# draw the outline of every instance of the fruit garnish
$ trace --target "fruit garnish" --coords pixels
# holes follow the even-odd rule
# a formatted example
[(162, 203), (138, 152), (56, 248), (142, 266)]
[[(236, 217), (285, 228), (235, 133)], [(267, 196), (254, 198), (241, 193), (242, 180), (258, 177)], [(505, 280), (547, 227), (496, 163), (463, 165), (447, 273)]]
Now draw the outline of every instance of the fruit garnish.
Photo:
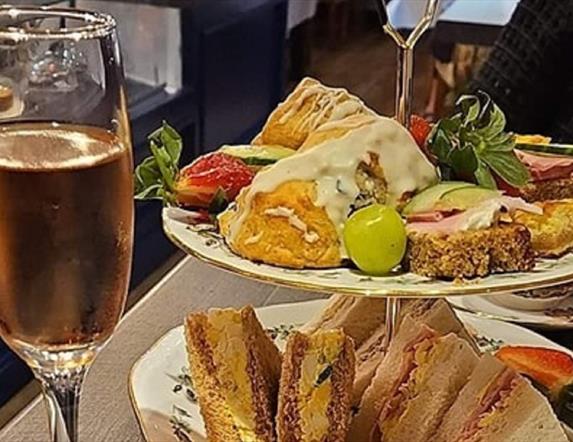
[(521, 187), (528, 183), (530, 176), (528, 169), (524, 166), (515, 153), (515, 139), (513, 134), (505, 131), (506, 121), (505, 115), (486, 93), (480, 91), (477, 96), (467, 95), (460, 97), (457, 103), (458, 112), (450, 118), (441, 119), (435, 126), (428, 139), (429, 150), (437, 157), (443, 180), (459, 180), (477, 182), (480, 186), (492, 189), (497, 189), (495, 177), (497, 175), (504, 181), (515, 187)]
[(398, 212), (393, 208), (386, 206), (375, 204), (354, 212), (345, 223), (343, 234), (345, 247), (350, 258), (360, 270), (369, 275), (383, 275), (388, 273), (401, 262), (406, 250), (406, 232), (404, 224)]
[(190, 165), (181, 170), (174, 187), (177, 203), (188, 206), (210, 208), (214, 211), (219, 211), (229, 202), (234, 200), (242, 188), (250, 184), (254, 176), (250, 168), (240, 160), (227, 154), (215, 152), (199, 158)]
[(410, 121), (410, 132), (414, 138), (419, 147), (423, 149), (425, 147), (427, 138), (431, 131), (431, 126), (429, 122), (422, 117), (417, 115), (412, 115)]
[(209, 213), (218, 213), (226, 208), (229, 202), (234, 200), (242, 188), (250, 184), (254, 176), (252, 170), (241, 160), (229, 155), (217, 152), (209, 154), (199, 158), (190, 165), (179, 171), (179, 164), (182, 148), (182, 139), (176, 131), (165, 122), (162, 127), (150, 135), (149, 140), (152, 155), (144, 160), (135, 170), (136, 200), (160, 199), (167, 205), (178, 205), (209, 209)]
[(537, 347), (517, 346), (506, 346), (497, 351), (496, 357), (515, 370), (547, 388), (553, 397), (559, 394), (560, 390), (565, 386), (573, 382), (573, 357), (566, 353), (557, 350)]

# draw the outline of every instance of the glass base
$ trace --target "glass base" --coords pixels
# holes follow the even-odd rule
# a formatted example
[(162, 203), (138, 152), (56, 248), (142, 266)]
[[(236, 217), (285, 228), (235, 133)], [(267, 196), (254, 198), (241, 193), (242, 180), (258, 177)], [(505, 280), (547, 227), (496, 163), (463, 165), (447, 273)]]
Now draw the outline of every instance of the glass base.
[(12, 340), (9, 344), (12, 349), (21, 357), (36, 374), (60, 372), (65, 371), (72, 371), (79, 368), (90, 366), (95, 358), (102, 344), (97, 343), (93, 343), (81, 345), (59, 346), (48, 346), (38, 347), (19, 341)]

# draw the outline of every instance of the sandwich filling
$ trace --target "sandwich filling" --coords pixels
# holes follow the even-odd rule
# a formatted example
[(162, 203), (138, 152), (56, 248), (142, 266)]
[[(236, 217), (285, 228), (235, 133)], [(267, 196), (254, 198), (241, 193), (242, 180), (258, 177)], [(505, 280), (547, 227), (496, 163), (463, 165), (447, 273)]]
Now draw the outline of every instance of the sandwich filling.
[(393, 396), (383, 405), (379, 419), (379, 427), (384, 439), (391, 440), (394, 430), (399, 423), (401, 418), (405, 413), (409, 405), (409, 401), (417, 396), (419, 391), (420, 385), (424, 384), (431, 371), (427, 368), (441, 355), (440, 346), (435, 344), (438, 342), (438, 336), (433, 334), (426, 337), (422, 340), (410, 346), (407, 350), (400, 369), (403, 374)]
[(221, 387), (230, 413), (242, 441), (247, 442), (258, 442), (262, 439), (257, 436), (255, 418), (252, 408), (253, 399), (251, 381), (248, 375), (249, 351), (245, 343), (241, 315), (237, 312), (230, 310), (218, 310), (210, 313), (206, 333), (206, 338), (212, 348), (213, 361), (217, 368), (217, 380)]
[(535, 182), (565, 178), (570, 178), (573, 174), (573, 158), (561, 156), (545, 155), (537, 155), (522, 151), (516, 150), (516, 154), (523, 164), (527, 167), (530, 172), (532, 181)]
[(542, 214), (543, 210), (539, 207), (532, 204), (527, 203), (519, 198), (504, 196), (486, 200), (474, 207), (462, 212), (450, 211), (442, 211), (438, 210), (430, 212), (418, 213), (408, 216), (407, 231), (412, 232), (423, 233), (450, 234), (462, 231), (476, 230), (485, 229), (497, 224), (501, 219), (505, 213), (512, 212), (519, 210), (526, 212), (538, 214)]
[(333, 330), (309, 336), (309, 344), (301, 365), (301, 376), (298, 389), (298, 407), (300, 415), (300, 425), (302, 437), (301, 442), (311, 442), (323, 440), (328, 431), (331, 424), (328, 413), (333, 388), (332, 383), (333, 367), (344, 347), (345, 338), (343, 333), (337, 330)]
[(523, 382), (514, 371), (506, 367), (503, 371), (496, 376), (480, 394), (478, 404), (468, 417), (459, 437), (455, 441), (462, 442), (471, 440), (479, 433), (481, 429), (485, 428), (490, 424), (497, 414), (505, 408), (512, 393), (519, 382)]

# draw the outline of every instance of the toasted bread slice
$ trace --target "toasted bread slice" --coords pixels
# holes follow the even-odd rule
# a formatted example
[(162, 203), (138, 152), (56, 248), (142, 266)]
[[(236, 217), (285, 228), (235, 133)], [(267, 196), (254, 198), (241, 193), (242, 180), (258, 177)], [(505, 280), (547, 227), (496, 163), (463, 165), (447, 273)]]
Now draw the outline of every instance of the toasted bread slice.
[(531, 234), (527, 228), (519, 224), (507, 224), (503, 223), (491, 228), (459, 232), (448, 235), (433, 234), (410, 232), (408, 236), (408, 245), (406, 255), (403, 263), (405, 268), (420, 275), (434, 278), (453, 279), (482, 277), (494, 273), (501, 273), (533, 270), (535, 263), (535, 254), (531, 241)]
[(324, 442), (345, 442), (350, 419), (350, 401), (355, 369), (354, 346), (351, 339), (339, 330), (328, 330), (308, 335), (298, 332), (293, 333), (288, 340), (282, 368), (277, 421), (278, 439), (282, 442), (319, 441)]
[(525, 225), (529, 230), (531, 234), (533, 247), (538, 256), (552, 258), (559, 257), (573, 250), (573, 200), (552, 201), (547, 201), (536, 204), (543, 209), (543, 215), (520, 211), (516, 211), (513, 216), (514, 221)]
[(541, 181), (527, 184), (527, 185), (519, 189), (519, 195), (525, 200), (529, 202), (533, 202), (553, 200), (569, 199), (573, 198), (573, 177), (566, 177), (568, 178), (554, 179)]
[(252, 307), (248, 306), (240, 310), (226, 309), (214, 309), (206, 313), (195, 313), (188, 316), (185, 323), (188, 357), (201, 411), (205, 424), (208, 440), (212, 442), (240, 442), (244, 441), (271, 442), (276, 440), (274, 424), (274, 418), (276, 410), (276, 400), (279, 384), (281, 357), (279, 351), (261, 326)]

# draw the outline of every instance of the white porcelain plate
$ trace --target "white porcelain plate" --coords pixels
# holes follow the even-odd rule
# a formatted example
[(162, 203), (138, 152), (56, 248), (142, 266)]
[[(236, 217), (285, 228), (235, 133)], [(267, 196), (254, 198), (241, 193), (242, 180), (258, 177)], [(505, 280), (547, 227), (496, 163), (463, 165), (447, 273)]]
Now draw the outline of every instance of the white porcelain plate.
[(494, 275), (464, 283), (459, 283), (426, 278), (410, 273), (398, 273), (382, 277), (371, 277), (351, 268), (337, 268), (325, 270), (295, 270), (257, 263), (242, 258), (233, 253), (212, 225), (192, 225), (170, 218), (164, 209), (163, 216), (163, 227), (168, 237), (179, 247), (190, 255), (226, 270), (251, 278), (275, 284), (328, 293), (355, 294), (374, 296), (425, 297), (477, 294), (507, 293), (513, 291), (535, 289), (573, 281), (573, 253), (556, 260), (540, 260), (533, 272)]
[(474, 313), (484, 318), (495, 319), (517, 323), (543, 329), (573, 329), (573, 297), (569, 297), (556, 306), (544, 310), (534, 311), (519, 310), (494, 303), (486, 296), (467, 296), (465, 297), (453, 297), (447, 298), (450, 303), (458, 309)]
[[(205, 442), (205, 430), (195, 398), (187, 367), (183, 330), (182, 326), (168, 332), (146, 353), (135, 363), (130, 374), (130, 393), (133, 406), (146, 439), (150, 442), (173, 442), (182, 441)], [(494, 351), (504, 345), (521, 345), (538, 346), (566, 351), (568, 350), (533, 332), (516, 325), (480, 317), (464, 312), (459, 312), (459, 317), (476, 338), (483, 351)], [(325, 300), (279, 305), (257, 309), (257, 314), (262, 323), (274, 337), (278, 345), (282, 348), (289, 333), (298, 326), (306, 322), (325, 305)]]

